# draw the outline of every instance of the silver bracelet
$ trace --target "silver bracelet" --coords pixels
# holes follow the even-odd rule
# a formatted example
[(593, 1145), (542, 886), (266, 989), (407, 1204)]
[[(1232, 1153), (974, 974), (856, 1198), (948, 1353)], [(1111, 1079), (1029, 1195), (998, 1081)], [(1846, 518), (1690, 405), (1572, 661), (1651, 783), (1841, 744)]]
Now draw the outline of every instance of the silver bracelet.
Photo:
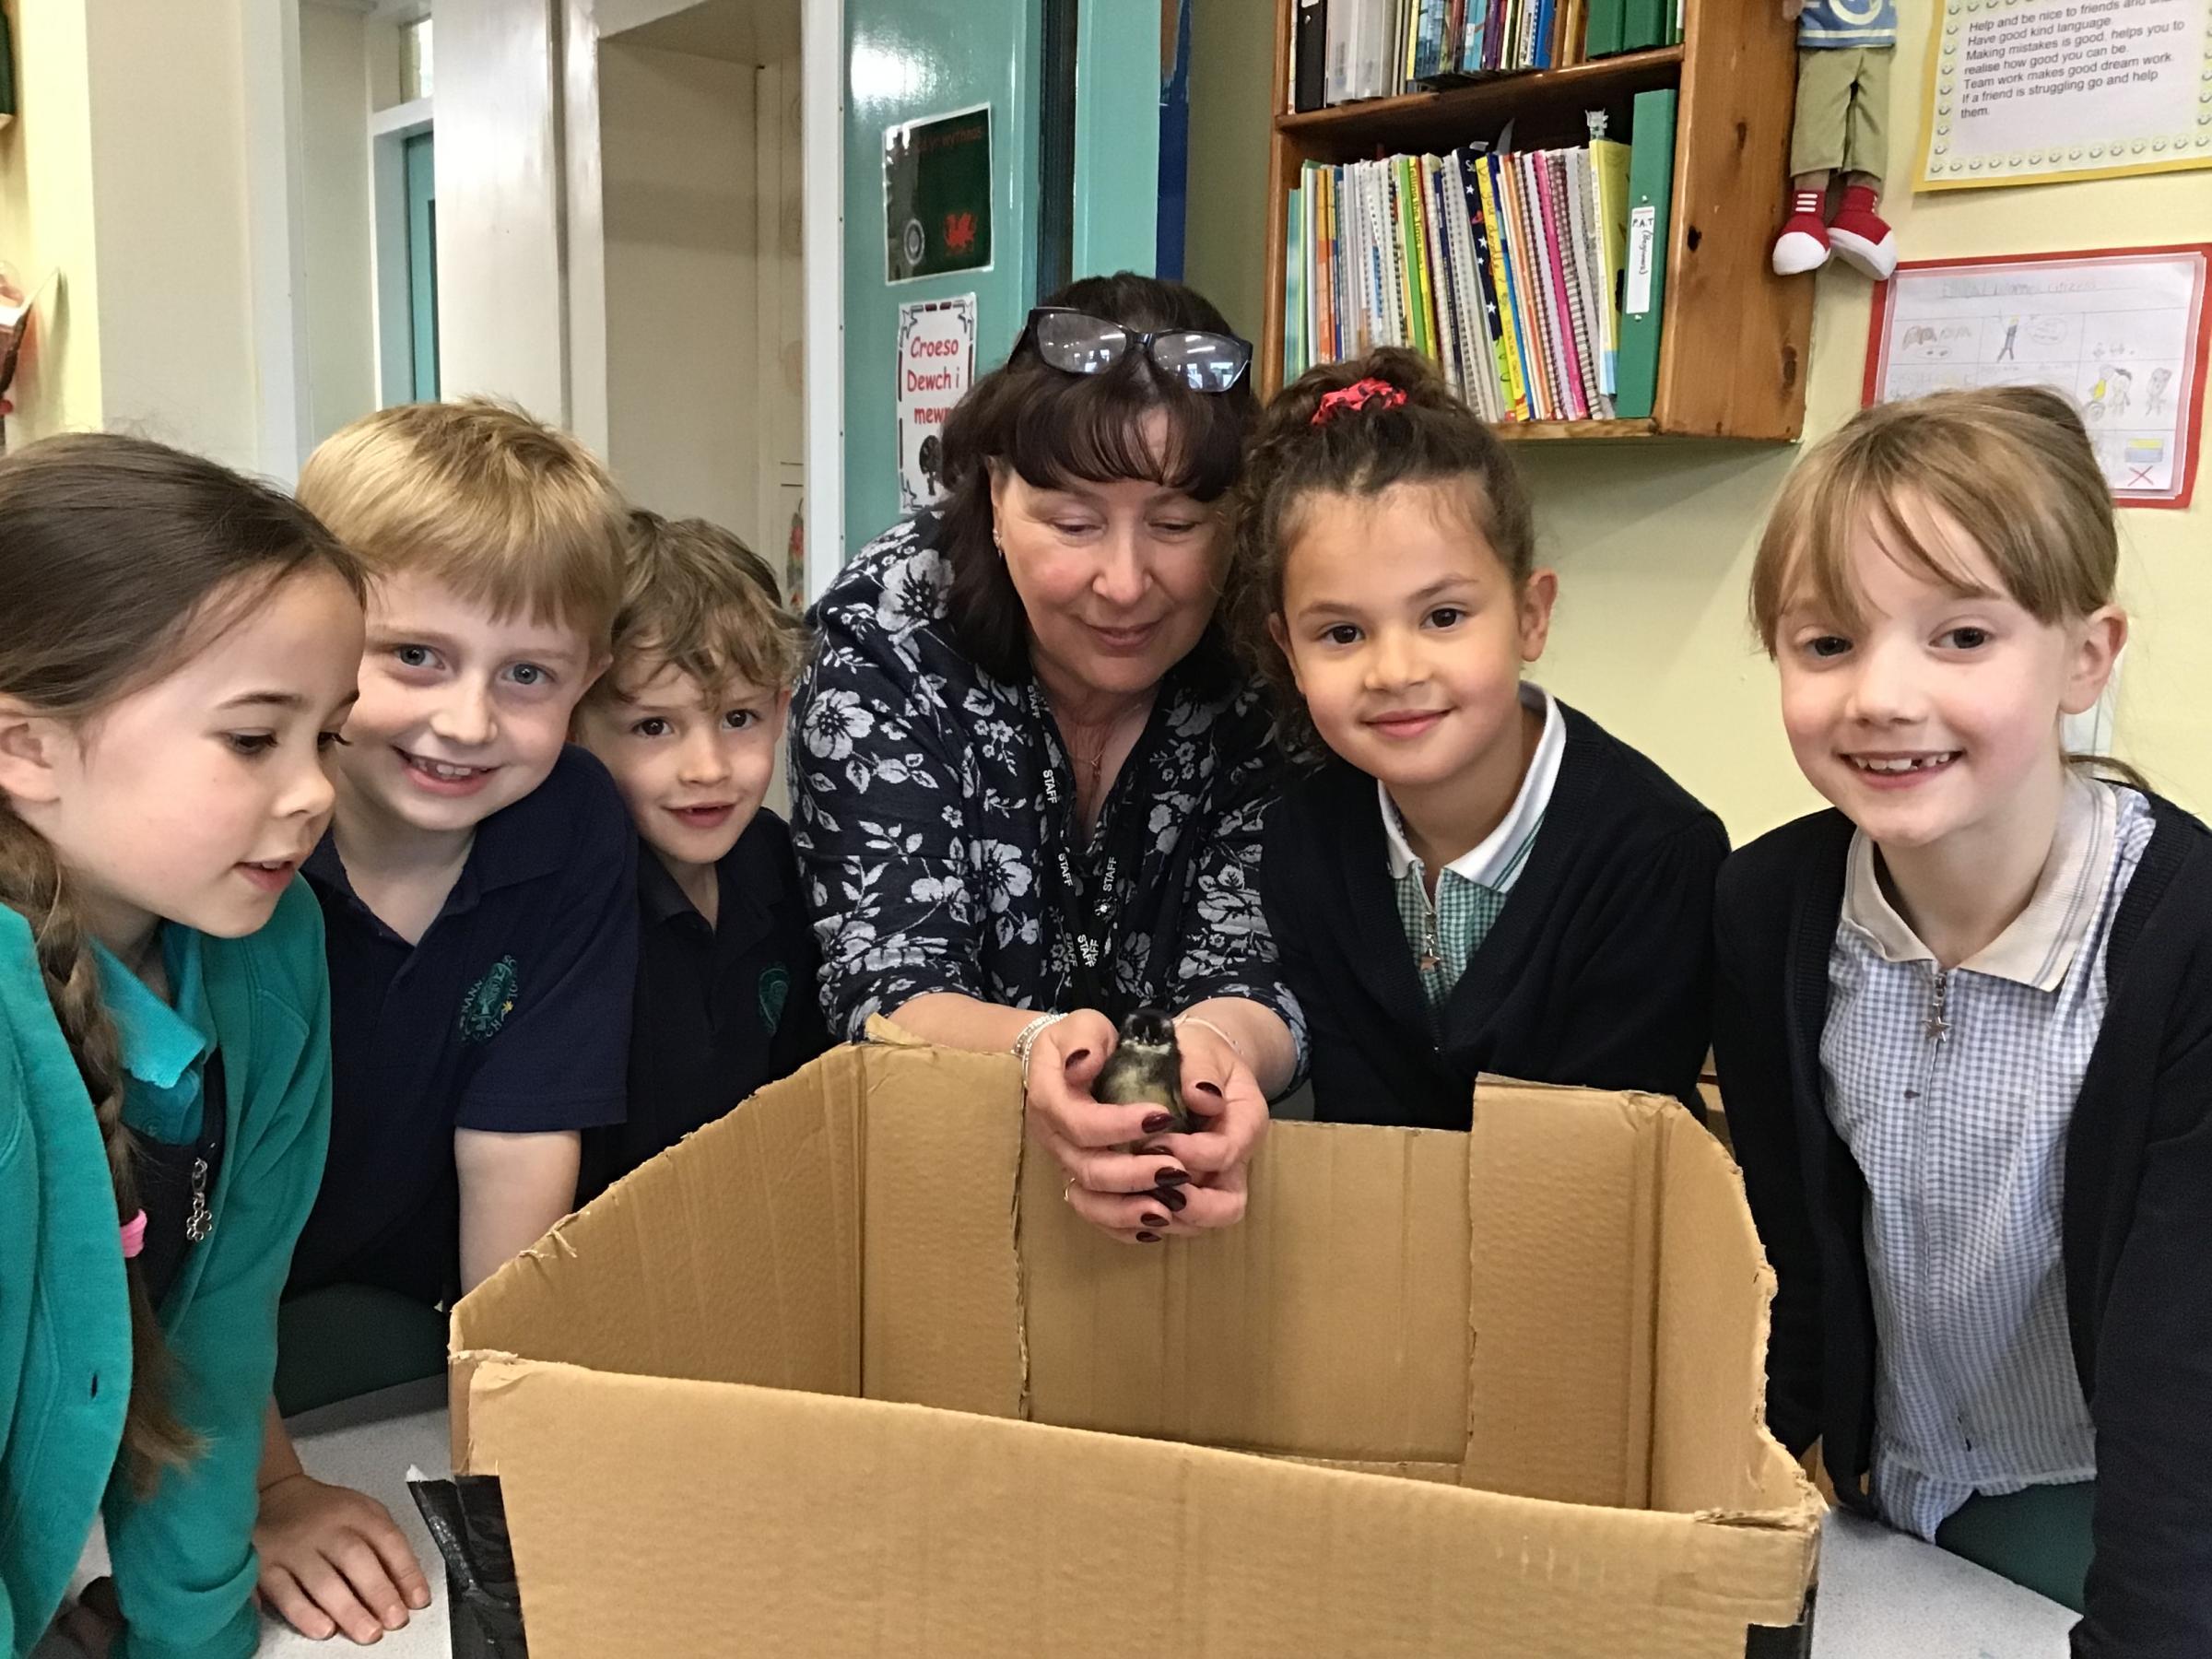
[(1048, 1012), (1035, 1018), (1023, 1027), (1010, 1044), (1009, 1052), (1020, 1062), (1024, 1087), (1028, 1084), (1030, 1056), (1036, 1038), (1045, 1028), (1066, 1017), (1058, 1012)]

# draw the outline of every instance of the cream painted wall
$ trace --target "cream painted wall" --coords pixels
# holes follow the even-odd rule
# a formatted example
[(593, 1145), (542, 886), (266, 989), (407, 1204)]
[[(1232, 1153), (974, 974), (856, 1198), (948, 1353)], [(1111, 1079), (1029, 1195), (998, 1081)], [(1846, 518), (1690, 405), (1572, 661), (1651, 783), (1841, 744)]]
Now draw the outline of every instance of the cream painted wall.
[(46, 284), (37, 300), (32, 351), (27, 353), (9, 395), (18, 412), (7, 423), (10, 441), (23, 443), (56, 431), (97, 426), (100, 419), (100, 348), (97, 324), (99, 297), (92, 199), (92, 142), (87, 28), (82, 6), (50, 0), (6, 0), (15, 45), (19, 118), (0, 134), (0, 253), (29, 285)]
[(335, 6), (310, 3), (300, 7), (306, 325), (312, 441), (316, 442), (376, 406), (372, 225), (369, 137), (370, 84), (364, 17)]
[(1265, 317), (1267, 136), (1277, 101), (1272, 83), (1276, 0), (1194, 0), (1191, 22), (1189, 164), (1184, 279), (1221, 308), (1233, 326), (1249, 337), (1255, 337)]
[(94, 5), (85, 8), (91, 76), (92, 199), (98, 264), (102, 420), (248, 468), (258, 465), (260, 440), (248, 234), (241, 0), (195, 0), (192, 6)]
[(758, 208), (755, 163), (756, 66), (605, 41), (600, 48), (600, 124), (606, 265), (608, 459), (631, 496), (665, 514), (706, 516), (758, 545)]
[[(1719, 811), (1739, 842), (1818, 804), (1793, 764), (1780, 728), (1772, 668), (1753, 649), (1742, 615), (1751, 552), (1766, 510), (1797, 453), (1793, 448), (1668, 444), (1531, 444), (1518, 448), (1536, 498), (1546, 559), (1560, 571), (1561, 596), (1551, 644), (1536, 677), (1656, 759)], [(2212, 467), (2189, 511), (2123, 511), (2123, 598), (2135, 615), (2135, 638), (2118, 691), (2114, 748), (2187, 807), (2212, 813), (2212, 651), (2203, 639), (2212, 602)], [(1919, 146), (1925, 24), (1910, 22), (1894, 71), (1895, 182), (1887, 207), (1909, 259), (2212, 240), (2212, 173), (1912, 196), (1907, 162)], [(1196, 0), (1189, 275), (1237, 320), (1256, 326), (1265, 281), (1262, 232), (1249, 206), (1264, 194), (1267, 112), (1272, 103), (1272, 10), (1268, 0)], [(1869, 285), (1841, 269), (1820, 274), (1808, 392), (1807, 440), (1834, 429), (1858, 406), (1868, 324)]]

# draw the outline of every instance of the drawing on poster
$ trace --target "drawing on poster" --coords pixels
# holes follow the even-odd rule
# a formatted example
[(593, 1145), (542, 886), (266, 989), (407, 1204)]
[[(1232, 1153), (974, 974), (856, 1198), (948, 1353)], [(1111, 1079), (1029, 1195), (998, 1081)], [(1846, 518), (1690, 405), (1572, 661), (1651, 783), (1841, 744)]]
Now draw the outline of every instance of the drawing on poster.
[(2212, 167), (2212, 0), (1938, 0), (1929, 46), (1921, 189), (1955, 189)]
[(1869, 347), (1865, 399), (1871, 405), (1952, 388), (2038, 383), (2060, 393), (2078, 410), (2118, 502), (2123, 505), (2184, 506), (2189, 500), (2204, 393), (2206, 290), (2212, 244), (2155, 252), (2107, 252), (1904, 265), (1878, 292)]

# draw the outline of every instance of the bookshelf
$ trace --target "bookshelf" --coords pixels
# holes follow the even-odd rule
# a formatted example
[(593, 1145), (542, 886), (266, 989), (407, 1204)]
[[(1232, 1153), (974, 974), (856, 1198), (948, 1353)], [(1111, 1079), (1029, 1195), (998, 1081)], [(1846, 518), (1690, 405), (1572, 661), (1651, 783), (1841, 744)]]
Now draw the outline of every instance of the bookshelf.
[(1442, 151), (1493, 135), (1506, 119), (1514, 121), (1516, 148), (1582, 142), (1585, 109), (1607, 109), (1621, 116), (1636, 92), (1672, 87), (1677, 93), (1674, 178), (1657, 390), (1650, 420), (1502, 423), (1500, 435), (1519, 441), (1617, 441), (1685, 436), (1773, 441), (1795, 440), (1802, 429), (1813, 297), (1809, 280), (1775, 278), (1769, 266), (1771, 241), (1783, 218), (1795, 69), (1795, 31), (1776, 0), (1684, 0), (1683, 44), (1569, 64), (1555, 69), (1499, 75), (1441, 91), (1419, 92), (1297, 113), (1290, 109), (1294, 0), (1277, 0), (1269, 183), (1267, 312), (1260, 355), (1263, 390), (1270, 395), (1281, 384), (1288, 195), (1305, 162), (1340, 163), (1402, 152)]

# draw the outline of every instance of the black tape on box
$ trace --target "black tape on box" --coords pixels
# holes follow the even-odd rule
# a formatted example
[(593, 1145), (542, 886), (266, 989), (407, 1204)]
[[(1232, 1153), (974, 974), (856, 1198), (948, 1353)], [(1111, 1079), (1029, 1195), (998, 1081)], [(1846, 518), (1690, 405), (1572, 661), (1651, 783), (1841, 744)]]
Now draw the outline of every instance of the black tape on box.
[(492, 1477), (463, 1477), (449, 1480), (412, 1479), (409, 1488), (446, 1567), (453, 1654), (455, 1659), (527, 1659), (528, 1652), (516, 1573), (499, 1479)]

